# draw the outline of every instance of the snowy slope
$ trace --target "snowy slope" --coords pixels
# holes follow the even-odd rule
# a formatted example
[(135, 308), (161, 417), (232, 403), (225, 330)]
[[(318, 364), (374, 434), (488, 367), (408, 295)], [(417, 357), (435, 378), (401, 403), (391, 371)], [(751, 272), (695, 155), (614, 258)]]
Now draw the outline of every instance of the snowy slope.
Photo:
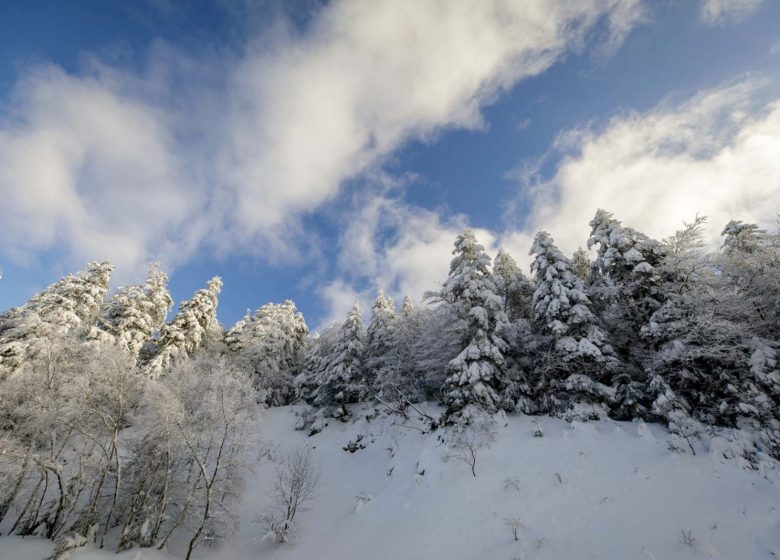
[[(242, 528), (218, 552), (203, 548), (197, 557), (223, 560), (336, 558), (340, 560), (383, 559), (678, 559), (755, 559), (780, 557), (780, 485), (743, 468), (738, 461), (718, 458), (700, 448), (696, 457), (668, 451), (665, 430), (659, 426), (611, 421), (569, 424), (557, 419), (539, 418), (545, 437), (533, 437), (535, 419), (516, 415), (498, 423), (496, 442), (479, 453), (475, 479), (465, 463), (443, 459), (451, 450), (440, 431), (426, 434), (395, 424), (399, 418), (380, 417), (368, 422), (363, 418), (345, 424), (334, 420), (323, 432), (308, 438), (306, 432), (294, 431), (295, 406), (265, 411), (259, 423), (263, 438), (275, 444), (277, 454), (299, 445), (311, 445), (323, 472), (317, 499), (300, 517), (301, 526), (293, 543), (275, 544), (262, 540), (263, 527), (251, 522), (267, 505), (273, 466), (267, 459), (258, 463), (241, 504)], [(44, 541), (0, 538), (0, 559), (40, 558), (52, 548)], [(134, 550), (120, 555), (86, 549), (73, 554), (75, 560), (118, 558), (122, 560), (173, 558), (175, 549), (167, 553)], [(341, 448), (362, 433), (366, 448), (350, 454)], [(514, 541), (509, 519), (520, 521), (519, 540)], [(681, 531), (691, 534), (694, 543), (684, 544)]]

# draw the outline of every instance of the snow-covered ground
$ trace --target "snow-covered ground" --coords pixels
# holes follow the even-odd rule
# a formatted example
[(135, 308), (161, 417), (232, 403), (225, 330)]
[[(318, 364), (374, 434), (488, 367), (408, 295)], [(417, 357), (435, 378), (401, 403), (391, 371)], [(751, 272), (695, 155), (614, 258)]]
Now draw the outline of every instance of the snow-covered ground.
[[(217, 551), (202, 547), (196, 557), (219, 560), (370, 559), (635, 559), (768, 559), (780, 557), (780, 481), (770, 481), (733, 460), (726, 460), (698, 448), (696, 457), (668, 451), (663, 427), (641, 423), (599, 422), (570, 424), (553, 418), (538, 418), (545, 437), (534, 437), (536, 418), (513, 416), (497, 422), (495, 442), (478, 453), (475, 479), (465, 463), (445, 457), (453, 451), (440, 431), (424, 434), (414, 428), (398, 426), (399, 418), (380, 417), (368, 422), (363, 417), (348, 423), (334, 421), (322, 432), (312, 437), (294, 429), (296, 406), (265, 410), (259, 422), (264, 440), (274, 443), (276, 455), (300, 445), (311, 446), (323, 473), (316, 499), (300, 517), (300, 527), (292, 542), (280, 544), (262, 540), (263, 527), (251, 521), (267, 507), (274, 467), (267, 459), (259, 461), (241, 503), (242, 527)], [(39, 559), (50, 553), (51, 545), (44, 540), (2, 537), (0, 541), (0, 559)], [(119, 555), (88, 549), (74, 553), (73, 560), (152, 560), (176, 558), (175, 549), (165, 553), (137, 549)], [(351, 454), (342, 448), (360, 434), (366, 447)], [(513, 537), (512, 519), (518, 528), (518, 541)]]

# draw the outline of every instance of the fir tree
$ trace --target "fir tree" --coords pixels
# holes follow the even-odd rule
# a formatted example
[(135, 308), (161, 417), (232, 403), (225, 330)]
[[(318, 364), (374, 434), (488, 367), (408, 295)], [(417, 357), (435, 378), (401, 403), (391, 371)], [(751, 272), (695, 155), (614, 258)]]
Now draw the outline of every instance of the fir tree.
[(260, 393), (259, 400), (267, 404), (277, 406), (290, 403), (294, 395), (294, 378), (301, 372), (303, 365), (305, 340), (308, 334), (308, 328), (302, 315), (291, 300), (287, 300), (281, 304), (265, 304), (250, 318), (244, 318), (225, 335), (226, 343), (240, 364), (253, 373), (253, 378)]
[(366, 396), (367, 388), (364, 369), (365, 346), (362, 316), (362, 310), (356, 302), (341, 327), (335, 344), (326, 359), (315, 400), (319, 404), (329, 406), (339, 405), (341, 413), (346, 412), (342, 405), (357, 402)]
[(5, 315), (0, 326), (0, 377), (5, 376), (31, 360), (55, 340), (80, 331), (85, 332), (93, 325), (106, 297), (110, 276), (113, 266), (107, 262), (91, 262), (86, 270), (75, 275), (69, 274), (30, 299), (24, 306), (15, 309)]
[(207, 284), (206, 288), (196, 291), (192, 298), (181, 303), (175, 318), (161, 328), (160, 335), (144, 368), (145, 372), (152, 378), (156, 378), (187, 357), (191, 356), (211, 338), (218, 336), (221, 330), (216, 315), (218, 300), (222, 285), (220, 277), (214, 277)]
[(161, 327), (174, 302), (167, 289), (168, 276), (155, 264), (150, 267), (146, 283), (142, 286), (121, 287), (104, 308), (95, 326), (90, 330), (89, 339), (116, 343), (136, 360), (142, 348)]
[(382, 391), (383, 387), (397, 383), (398, 363), (395, 345), (395, 336), (396, 322), (395, 309), (392, 300), (380, 291), (372, 307), (372, 317), (366, 333), (366, 345), (365, 368), (369, 385), (376, 391)]
[(535, 391), (547, 402), (540, 407), (565, 412), (570, 416), (598, 417), (606, 414), (606, 407), (615, 396), (611, 385), (612, 350), (591, 309), (591, 302), (571, 262), (555, 245), (547, 232), (541, 231), (536, 235), (531, 251), (534, 256), (532, 267), (536, 286), (533, 298), (534, 319), (544, 335), (550, 338), (552, 345), (546, 354), (538, 359)]
[(504, 300), (498, 293), (489, 268), (491, 260), (470, 230), (466, 230), (456, 239), (449, 274), (438, 295), (439, 299), (451, 308), (457, 321), (456, 327), (461, 344), (461, 352), (449, 362), (450, 377), (445, 382), (445, 402), (447, 406), (446, 417), (451, 418), (470, 405), (475, 405), (491, 413), (506, 405), (501, 397), (505, 384), (505, 363), (504, 354), (508, 349), (508, 344), (502, 336), (507, 319), (504, 309)]

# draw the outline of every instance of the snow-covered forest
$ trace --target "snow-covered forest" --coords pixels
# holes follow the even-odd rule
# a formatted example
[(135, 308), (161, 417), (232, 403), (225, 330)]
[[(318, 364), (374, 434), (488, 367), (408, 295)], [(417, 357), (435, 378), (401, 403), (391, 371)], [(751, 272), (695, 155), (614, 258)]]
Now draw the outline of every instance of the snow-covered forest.
[[(257, 417), (270, 407), (296, 406), (297, 428), (309, 441), (343, 423), (383, 416), (425, 434), (438, 434), (447, 442), (448, 456), (478, 478), (482, 449), (509, 446), (507, 433), (496, 440), (492, 424), (499, 418), (533, 422), (540, 438), (546, 421), (584, 423), (606, 419), (657, 424), (672, 454), (694, 457), (708, 451), (771, 480), (776, 479), (780, 451), (780, 234), (735, 220), (724, 225), (717, 249), (704, 242), (704, 218), (698, 217), (664, 240), (651, 239), (604, 210), (597, 210), (582, 249), (566, 256), (547, 232), (539, 231), (529, 251), (533, 262), (527, 275), (503, 249), (492, 259), (469, 229), (456, 238), (449, 273), (435, 292), (407, 295), (399, 305), (381, 291), (365, 313), (357, 303), (342, 322), (313, 334), (293, 302), (268, 303), (227, 329), (216, 320), (222, 280), (213, 277), (169, 318), (173, 305), (164, 271), (152, 264), (145, 283), (110, 290), (111, 263), (91, 263), (81, 272), (63, 277), (22, 305), (0, 314), (0, 531), (3, 535), (43, 537), (52, 541), (53, 558), (64, 558), (81, 545), (120, 551), (137, 547), (169, 549), (186, 558), (224, 542), (241, 522), (258, 524), (257, 533), (279, 546), (286, 546), (298, 512), (324, 482), (310, 453), (302, 448), (275, 459), (278, 476), (275, 494), (256, 506), (257, 520), (242, 520), (236, 509), (255, 463), (277, 454), (256, 436)], [(347, 456), (364, 448), (361, 435), (346, 446)], [(516, 541), (523, 525), (509, 521)]]

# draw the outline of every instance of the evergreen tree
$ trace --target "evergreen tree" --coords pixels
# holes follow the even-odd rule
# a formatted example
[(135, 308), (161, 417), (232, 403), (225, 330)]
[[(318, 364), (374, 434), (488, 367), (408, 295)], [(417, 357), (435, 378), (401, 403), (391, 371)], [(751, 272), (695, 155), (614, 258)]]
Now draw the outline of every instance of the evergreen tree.
[(142, 348), (161, 327), (174, 302), (167, 289), (168, 277), (160, 268), (158, 264), (154, 264), (150, 268), (146, 283), (142, 286), (121, 287), (104, 308), (95, 326), (91, 329), (88, 338), (98, 341), (106, 341), (118, 344), (136, 360)]
[(531, 304), (534, 290), (533, 285), (523, 273), (511, 255), (500, 248), (493, 263), (492, 274), (498, 293), (505, 301), (504, 310), (509, 321), (501, 323), (499, 335), (508, 342), (508, 349), (504, 353), (505, 363), (505, 386), (503, 400), (516, 403), (516, 408), (530, 414), (534, 411), (532, 389), (530, 381), (530, 374), (534, 361), (533, 355), (539, 342), (533, 334), (530, 322), (532, 308)]
[(106, 297), (110, 276), (113, 266), (107, 262), (93, 262), (88, 264), (88, 269), (75, 275), (69, 274), (34, 296), (23, 306), (5, 314), (0, 325), (0, 377), (7, 375), (35, 357), (55, 340), (80, 331), (85, 331), (93, 325)]
[(366, 343), (365, 367), (369, 385), (376, 391), (381, 392), (384, 386), (397, 384), (398, 362), (395, 344), (396, 316), (392, 299), (386, 296), (380, 291), (372, 307), (372, 317), (367, 330)]
[(504, 249), (500, 248), (494, 261), (492, 271), (492, 277), (498, 294), (504, 298), (505, 304), (505, 311), (509, 320), (513, 321), (523, 318), (528, 319), (531, 315), (531, 301), (534, 289), (532, 284), (522, 272), (514, 259)]
[(591, 263), (589, 255), (581, 246), (577, 251), (575, 251), (572, 257), (572, 263), (577, 275), (586, 286), (590, 281), (591, 277)]
[(459, 335), (461, 352), (448, 363), (450, 376), (445, 383), (445, 401), (447, 418), (458, 415), (469, 405), (475, 405), (489, 412), (494, 412), (503, 407), (507, 407), (501, 396), (505, 386), (505, 363), (504, 354), (508, 349), (508, 345), (502, 334), (508, 321), (504, 309), (504, 300), (499, 294), (489, 269), (491, 260), (470, 230), (465, 230), (455, 241), (449, 276), (442, 286), (438, 298), (452, 310), (457, 322), (455, 326)]
[(604, 334), (596, 324), (596, 318), (591, 309), (591, 302), (586, 293), (581, 280), (574, 270), (572, 263), (556, 246), (547, 232), (541, 230), (536, 236), (530, 252), (534, 257), (532, 268), (535, 278), (535, 290), (533, 296), (533, 309), (535, 321), (541, 325), (546, 332), (555, 338), (555, 346), (565, 361), (581, 357), (591, 358), (601, 362), (611, 351), (605, 340)]
[(546, 402), (540, 404), (540, 408), (564, 411), (570, 416), (601, 416), (606, 414), (605, 406), (613, 400), (614, 394), (610, 380), (613, 363), (612, 350), (591, 309), (591, 302), (571, 262), (555, 245), (547, 232), (540, 231), (536, 236), (530, 252), (534, 257), (532, 265), (536, 286), (533, 297), (534, 318), (541, 331), (551, 342), (544, 344), (548, 349), (547, 353), (540, 354), (536, 368), (535, 392)]
[(217, 337), (222, 332), (216, 316), (218, 300), (222, 285), (220, 277), (214, 277), (207, 284), (206, 288), (196, 291), (192, 298), (181, 303), (178, 312), (172, 321), (162, 326), (159, 337), (156, 341), (150, 356), (143, 370), (152, 378), (156, 378), (187, 357), (191, 356), (211, 338)]
[(362, 310), (356, 302), (339, 331), (339, 335), (330, 353), (326, 358), (319, 387), (315, 399), (315, 403), (328, 406), (341, 405), (340, 412), (345, 413), (344, 404), (357, 402), (364, 398), (368, 388), (366, 382), (364, 368), (365, 346), (365, 337), (362, 319)]
[(309, 330), (302, 315), (291, 300), (287, 300), (281, 304), (265, 304), (250, 318), (244, 318), (226, 334), (225, 339), (227, 345), (241, 365), (253, 373), (253, 378), (260, 393), (259, 400), (269, 405), (279, 406), (291, 402), (295, 394), (294, 379), (302, 371), (304, 356), (304, 345)]

